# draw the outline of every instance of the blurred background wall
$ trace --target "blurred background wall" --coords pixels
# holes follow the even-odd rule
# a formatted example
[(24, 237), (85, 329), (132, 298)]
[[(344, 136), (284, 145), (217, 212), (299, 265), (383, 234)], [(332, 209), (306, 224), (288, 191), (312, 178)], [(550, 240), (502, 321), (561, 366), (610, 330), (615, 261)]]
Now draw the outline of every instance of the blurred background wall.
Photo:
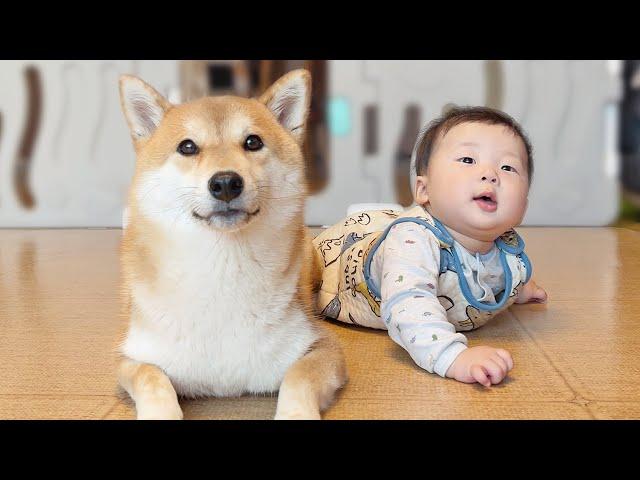
[(344, 215), (349, 204), (368, 202), (398, 203), (406, 207), (412, 203), (409, 169), (411, 151), (420, 127), (453, 105), (486, 105), (504, 110), (521, 122), (533, 143), (536, 168), (525, 225), (607, 225), (626, 220), (637, 220), (640, 203), (640, 61), (495, 61), (439, 61), (206, 60), (200, 61), (0, 61), (0, 227), (120, 227), (125, 198), (134, 167), (134, 154), (125, 120), (120, 110), (117, 79), (122, 72), (140, 76), (176, 104), (208, 95), (231, 94), (255, 97), (281, 75), (295, 68), (309, 68), (313, 78), (313, 95), (305, 152), (312, 195), (307, 205), (307, 223), (313, 225), (331, 224)]

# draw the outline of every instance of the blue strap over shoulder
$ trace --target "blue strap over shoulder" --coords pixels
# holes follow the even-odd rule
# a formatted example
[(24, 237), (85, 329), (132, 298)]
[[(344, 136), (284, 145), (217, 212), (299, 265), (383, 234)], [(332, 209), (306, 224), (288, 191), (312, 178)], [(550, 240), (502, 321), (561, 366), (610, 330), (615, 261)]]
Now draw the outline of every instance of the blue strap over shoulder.
[(377, 298), (381, 298), (380, 293), (373, 283), (370, 278), (370, 267), (375, 253), (386, 237), (392, 227), (400, 223), (409, 222), (416, 223), (429, 229), (436, 237), (441, 242), (449, 246), (453, 246), (453, 239), (447, 230), (439, 230), (439, 228), (432, 225), (424, 219), (416, 217), (404, 217), (395, 220), (385, 228), (383, 232), (375, 242), (365, 261), (363, 268), (363, 272), (365, 280), (369, 289)]
[[(377, 298), (381, 298), (381, 294), (371, 281), (370, 274), (371, 263), (375, 253), (388, 234), (391, 228), (399, 223), (410, 222), (419, 224), (430, 230), (443, 245), (441, 249), (440, 274), (450, 269), (456, 272), (462, 293), (469, 304), (481, 311), (496, 311), (504, 307), (511, 294), (512, 288), (503, 290), (500, 300), (496, 303), (487, 303), (478, 301), (472, 294), (462, 270), (461, 262), (453, 245), (455, 241), (444, 225), (433, 216), (435, 226), (420, 217), (402, 217), (389, 224), (374, 244), (363, 265), (363, 272), (365, 280), (369, 289)], [(505, 278), (505, 286), (512, 286), (512, 274), (506, 258), (506, 254), (516, 255), (524, 262), (527, 273), (525, 283), (529, 281), (532, 269), (530, 261), (524, 251), (524, 240), (512, 229), (498, 238), (495, 243), (499, 250), (499, 256)]]
[[(462, 266), (455, 248), (451, 248), (451, 252), (455, 267), (455, 271), (458, 277), (459, 284), (463, 294), (468, 303), (479, 310), (484, 311), (495, 311), (504, 307), (511, 293), (511, 287), (507, 290), (506, 286), (512, 286), (512, 275), (511, 270), (507, 262), (505, 251), (496, 239), (496, 243), (499, 249), (499, 256), (505, 278), (505, 288), (500, 299), (497, 303), (487, 303), (478, 301), (473, 295), (470, 289), (467, 281), (462, 271)], [(446, 231), (446, 227), (434, 218), (434, 221), (438, 228)]]

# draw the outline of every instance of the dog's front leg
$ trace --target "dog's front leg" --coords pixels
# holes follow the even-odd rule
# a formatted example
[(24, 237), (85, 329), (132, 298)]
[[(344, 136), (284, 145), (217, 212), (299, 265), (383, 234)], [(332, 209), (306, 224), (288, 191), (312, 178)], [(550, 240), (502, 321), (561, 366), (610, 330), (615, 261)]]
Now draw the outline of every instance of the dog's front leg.
[(128, 393), (135, 402), (138, 420), (155, 419), (180, 420), (184, 417), (179, 405), (176, 392), (168, 377), (161, 369), (154, 365), (141, 363), (128, 359), (123, 359), (119, 367), (119, 383)]
[(323, 331), (323, 336), (315, 342), (310, 351), (291, 366), (287, 372), (280, 387), (275, 419), (321, 419), (320, 412), (329, 407), (333, 402), (336, 391), (346, 383), (347, 379), (346, 367), (343, 352), (337, 341), (327, 333)]

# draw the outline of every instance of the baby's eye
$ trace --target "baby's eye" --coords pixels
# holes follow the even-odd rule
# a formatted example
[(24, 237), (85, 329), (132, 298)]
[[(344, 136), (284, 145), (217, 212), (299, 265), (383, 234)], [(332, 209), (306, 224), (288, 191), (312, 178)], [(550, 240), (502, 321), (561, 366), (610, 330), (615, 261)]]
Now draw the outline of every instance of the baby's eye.
[(517, 173), (517, 170), (513, 167), (509, 165), (504, 165), (500, 168), (503, 170), (507, 171), (511, 171)]
[(463, 163), (470, 164), (474, 164), (475, 162), (475, 160), (473, 158), (469, 157), (463, 157), (459, 159), (458, 160), (458, 161)]

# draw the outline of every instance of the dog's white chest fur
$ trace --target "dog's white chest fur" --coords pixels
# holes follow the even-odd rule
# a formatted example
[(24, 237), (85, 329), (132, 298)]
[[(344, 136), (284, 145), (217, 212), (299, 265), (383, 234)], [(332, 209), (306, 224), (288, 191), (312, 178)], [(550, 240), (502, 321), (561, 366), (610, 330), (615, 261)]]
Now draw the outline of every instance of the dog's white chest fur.
[(316, 333), (306, 314), (293, 302), (296, 294), (299, 267), (283, 274), (283, 267), (273, 260), (278, 257), (259, 258), (249, 241), (211, 236), (210, 231), (201, 228), (197, 231), (174, 232), (172, 249), (158, 266), (158, 278), (151, 287), (146, 283), (132, 284), (133, 320), (122, 352), (131, 359), (159, 366), (170, 378), (177, 392), (187, 396), (233, 396), (242, 394), (276, 391), (290, 365), (304, 355), (316, 339)]

